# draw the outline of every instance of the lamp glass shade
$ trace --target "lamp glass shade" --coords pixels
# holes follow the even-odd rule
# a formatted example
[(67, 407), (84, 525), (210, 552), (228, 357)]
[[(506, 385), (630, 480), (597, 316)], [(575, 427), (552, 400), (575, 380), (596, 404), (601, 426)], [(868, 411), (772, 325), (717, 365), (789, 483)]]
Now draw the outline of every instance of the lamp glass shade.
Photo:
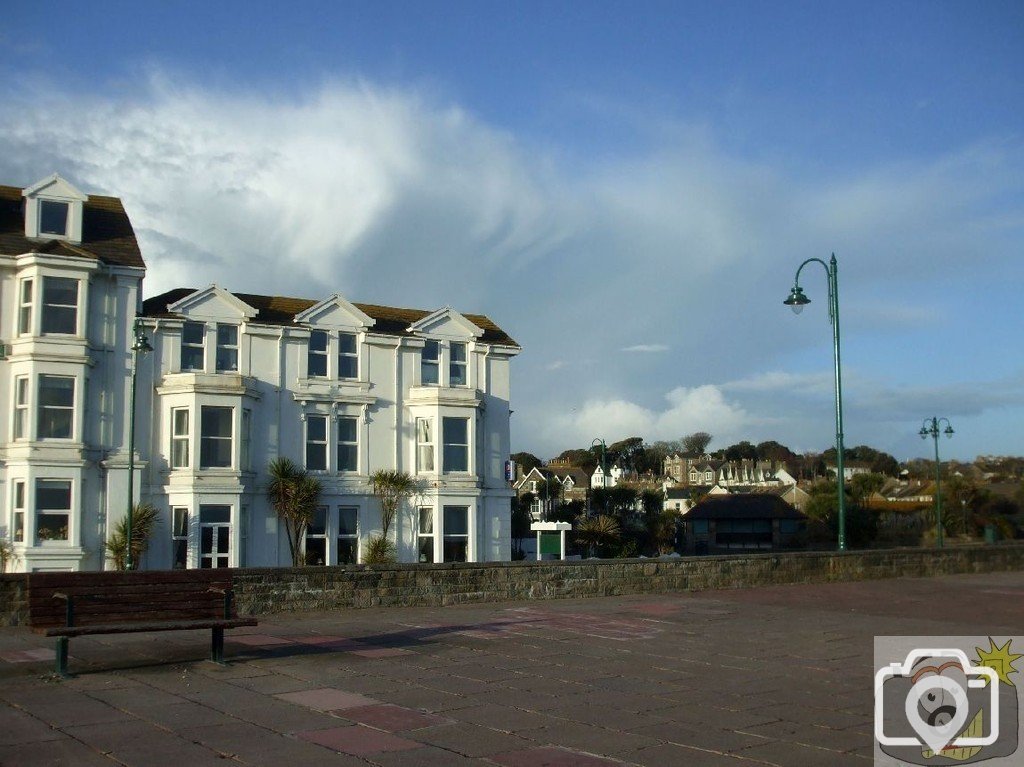
[(791, 308), (795, 314), (799, 314), (803, 309), (803, 307), (810, 303), (810, 299), (808, 299), (799, 286), (794, 286), (791, 291), (789, 297), (782, 302)]

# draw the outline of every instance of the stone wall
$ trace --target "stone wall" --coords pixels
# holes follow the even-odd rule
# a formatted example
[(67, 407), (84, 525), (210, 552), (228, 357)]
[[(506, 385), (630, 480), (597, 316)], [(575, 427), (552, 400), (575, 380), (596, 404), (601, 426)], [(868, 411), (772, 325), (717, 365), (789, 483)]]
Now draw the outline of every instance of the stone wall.
[[(768, 585), (1024, 570), (1024, 544), (1007, 543), (931, 549), (900, 549), (872, 551), (779, 553), (741, 556), (713, 556), (650, 560), (626, 560), (335, 567), (240, 569), (235, 571), (236, 599), (240, 614), (262, 615), (286, 611), (350, 609), (379, 606), (439, 606), (466, 603), (664, 593)], [(0, 576), (0, 624), (16, 625), (24, 622), (23, 575)]]

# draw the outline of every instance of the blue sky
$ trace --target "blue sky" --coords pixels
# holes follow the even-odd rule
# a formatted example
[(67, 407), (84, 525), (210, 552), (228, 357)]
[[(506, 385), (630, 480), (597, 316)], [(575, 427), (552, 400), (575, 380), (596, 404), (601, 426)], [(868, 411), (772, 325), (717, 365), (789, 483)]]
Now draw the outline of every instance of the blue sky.
[(352, 300), (487, 313), (524, 345), (514, 371), (513, 446), (547, 457), (597, 437), (667, 439), (706, 429), (718, 448), (740, 439), (777, 439), (798, 450), (823, 450), (832, 443), (831, 337), (825, 314), (825, 274), (806, 270), (801, 281), (814, 303), (797, 319), (781, 305), (798, 264), (808, 257), (839, 257), (847, 445), (869, 444), (904, 458), (928, 454), (916, 433), (924, 416), (948, 416), (958, 432), (943, 455), (1024, 454), (1024, 359), (1019, 295), (1024, 284), (1024, 7), (1019, 3), (592, 2), (588, 3), (108, 3), (17, 4), (0, 22), (0, 183), (27, 184), (57, 169), (87, 191), (115, 194), (126, 201), (150, 267), (146, 292), (214, 281), (237, 290), (317, 297), (338, 291)]

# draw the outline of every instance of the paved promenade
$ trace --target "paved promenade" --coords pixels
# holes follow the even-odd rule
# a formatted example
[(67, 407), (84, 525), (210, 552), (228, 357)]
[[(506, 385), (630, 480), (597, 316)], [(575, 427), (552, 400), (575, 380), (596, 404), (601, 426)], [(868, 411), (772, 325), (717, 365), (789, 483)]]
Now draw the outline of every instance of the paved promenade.
[(441, 767), (500, 765), (507, 767), (634, 765), (666, 766), (871, 765), (872, 639), (875, 634), (1019, 634), (1024, 623), (1024, 572), (583, 600), (279, 615), (262, 619), (259, 627), (229, 632), (227, 668), (204, 661), (209, 631), (82, 638), (71, 641), (71, 680), (52, 678), (52, 642), (20, 628), (0, 628), (0, 765), (313, 765)]

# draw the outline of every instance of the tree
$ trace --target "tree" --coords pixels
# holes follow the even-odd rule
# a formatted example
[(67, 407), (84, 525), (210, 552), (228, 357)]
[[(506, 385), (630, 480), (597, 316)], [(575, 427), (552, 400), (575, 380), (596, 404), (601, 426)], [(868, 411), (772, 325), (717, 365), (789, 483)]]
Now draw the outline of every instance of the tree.
[(277, 515), (284, 523), (288, 539), (293, 566), (300, 567), (304, 564), (303, 544), (306, 531), (319, 504), (319, 499), (322, 489), (319, 479), (310, 475), (288, 458), (281, 457), (272, 461), (268, 466), (270, 480), (267, 490), (268, 497)]
[[(159, 514), (156, 508), (148, 503), (139, 503), (133, 507), (132, 516), (131, 539), (132, 569), (138, 569), (141, 558), (148, 548), (155, 527), (159, 519)], [(128, 548), (127, 543), (127, 516), (115, 525), (114, 531), (106, 542), (105, 547), (108, 555), (113, 561), (115, 570), (126, 570)]]
[(568, 449), (564, 451), (557, 456), (557, 460), (567, 461), (569, 465), (581, 467), (588, 466), (594, 466), (599, 459), (599, 451), (597, 461), (595, 461), (594, 453), (588, 448), (579, 448), (575, 449)]
[(773, 440), (769, 440), (758, 444), (755, 449), (757, 458), (761, 460), (766, 460), (780, 462), (788, 462), (792, 461), (798, 457), (790, 448)]
[(575, 531), (575, 538), (578, 543), (587, 547), (592, 557), (595, 553), (599, 556), (612, 548), (619, 541), (621, 534), (619, 522), (613, 517), (604, 514), (582, 520)]
[(543, 463), (540, 458), (528, 452), (516, 452), (509, 457), (513, 460), (522, 471), (523, 474), (529, 473), (533, 469), (542, 465)]
[(531, 518), (530, 509), (533, 499), (533, 493), (524, 493), (523, 495), (512, 500), (511, 530), (512, 548), (512, 560), (523, 559), (522, 540), (530, 534)]
[(414, 478), (408, 472), (385, 469), (378, 469), (369, 476), (373, 494), (377, 496), (381, 505), (381, 519), (382, 531), (380, 535), (374, 536), (368, 541), (366, 554), (364, 558), (364, 563), (382, 563), (395, 561), (397, 557), (397, 548), (389, 537), (389, 530), (395, 519), (401, 502), (415, 491), (416, 484)]
[(886, 480), (883, 475), (875, 473), (870, 473), (866, 474), (859, 474), (852, 477), (847, 484), (847, 486), (855, 502), (859, 504), (865, 504), (871, 495), (879, 491), (884, 485)]
[[(866, 548), (875, 540), (878, 530), (878, 518), (874, 512), (862, 505), (853, 502), (847, 493), (845, 508), (845, 526), (848, 548)], [(820, 482), (811, 492), (811, 496), (804, 510), (810, 519), (826, 524), (830, 541), (835, 541), (838, 536), (838, 495), (836, 482)]]
[(752, 460), (757, 458), (757, 452), (755, 447), (748, 441), (745, 440), (725, 448), (724, 456), (726, 460), (735, 461), (746, 459)]
[(685, 436), (682, 439), (683, 450), (688, 454), (700, 456), (705, 453), (713, 438), (711, 434), (703, 431), (699, 431)]

